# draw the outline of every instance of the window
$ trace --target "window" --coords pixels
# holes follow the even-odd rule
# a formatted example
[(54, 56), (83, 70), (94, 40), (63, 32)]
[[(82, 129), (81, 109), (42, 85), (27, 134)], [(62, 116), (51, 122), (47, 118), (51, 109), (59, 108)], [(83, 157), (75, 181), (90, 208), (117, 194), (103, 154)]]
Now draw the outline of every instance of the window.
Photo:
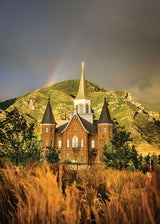
[(99, 139), (99, 148), (101, 148), (101, 139)]
[(81, 153), (81, 162), (83, 162), (83, 153)]
[(106, 127), (104, 127), (104, 132), (106, 132)]
[(76, 154), (74, 154), (73, 159), (74, 160), (76, 161)]
[(91, 148), (95, 148), (95, 140), (92, 140), (91, 143)]
[(58, 148), (61, 148), (62, 146), (62, 141), (60, 140), (58, 140)]
[(87, 103), (86, 108), (86, 113), (89, 113), (89, 105)]
[(78, 147), (78, 137), (75, 135), (72, 139), (72, 147)]
[(83, 148), (83, 139), (81, 139), (81, 148)]
[(51, 126), (51, 133), (53, 133), (53, 128)]
[(45, 146), (48, 146), (48, 139), (46, 139), (45, 142)]
[(67, 148), (69, 148), (69, 139), (67, 139)]
[(83, 104), (80, 104), (80, 114), (83, 114)]
[(67, 153), (67, 158), (65, 159), (69, 160), (69, 153)]
[(101, 126), (99, 129), (100, 133), (101, 131)]
[(51, 139), (51, 147), (53, 147), (53, 139)]
[(43, 126), (42, 128), (42, 134), (43, 132)]
[(46, 133), (48, 133), (48, 128), (46, 126)]
[(60, 161), (61, 159), (61, 154), (59, 152), (58, 157)]
[(109, 127), (109, 133), (111, 133), (111, 127)]

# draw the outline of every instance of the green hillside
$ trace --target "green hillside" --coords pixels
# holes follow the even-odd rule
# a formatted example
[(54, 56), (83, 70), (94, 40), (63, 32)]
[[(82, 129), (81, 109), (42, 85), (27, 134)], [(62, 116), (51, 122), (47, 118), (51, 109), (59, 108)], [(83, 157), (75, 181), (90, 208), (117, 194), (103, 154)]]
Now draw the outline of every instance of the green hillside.
[[(109, 104), (110, 113), (112, 118), (116, 118), (118, 122), (121, 126), (125, 126), (127, 131), (131, 131), (134, 144), (138, 147), (139, 151), (156, 151), (156, 153), (159, 153), (160, 145), (160, 122), (159, 113), (154, 112), (150, 112), (145, 109), (138, 103), (133, 100), (129, 92), (121, 91), (107, 91), (98, 85), (91, 82), (86, 82), (89, 95), (92, 101), (92, 108), (94, 112), (96, 120), (99, 118), (104, 100), (105, 96)], [(12, 110), (15, 106), (22, 113), (30, 120), (36, 124), (36, 133), (39, 134), (40, 130), (40, 123), (42, 119), (47, 103), (48, 98), (50, 95), (51, 104), (55, 118), (58, 124), (59, 125), (67, 121), (65, 119), (69, 120), (70, 115), (73, 111), (73, 101), (77, 93), (79, 85), (79, 80), (67, 80), (53, 85), (49, 87), (39, 89), (33, 92), (31, 92), (21, 97), (20, 97), (0, 103), (0, 118), (3, 118), (4, 115), (3, 110)]]

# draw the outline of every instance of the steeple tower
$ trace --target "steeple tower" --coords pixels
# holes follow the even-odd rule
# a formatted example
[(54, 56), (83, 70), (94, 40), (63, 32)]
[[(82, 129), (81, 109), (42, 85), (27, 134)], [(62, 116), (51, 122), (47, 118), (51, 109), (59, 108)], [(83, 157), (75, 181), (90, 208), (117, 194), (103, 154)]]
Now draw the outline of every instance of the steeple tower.
[(88, 95), (87, 89), (86, 86), (85, 78), (84, 71), (84, 64), (86, 63), (82, 62), (82, 70), (80, 82), (78, 93), (76, 97), (76, 99), (90, 99)]
[(104, 98), (104, 102), (101, 114), (99, 120), (99, 122), (97, 123), (101, 124), (99, 123), (103, 124), (101, 123), (106, 124), (113, 124), (113, 120), (112, 122), (108, 108), (108, 103), (106, 102), (106, 98)]
[(50, 98), (48, 98), (48, 103), (42, 120), (41, 125), (41, 132), (42, 144), (42, 148), (46, 148), (46, 146), (49, 146), (54, 147), (55, 145), (55, 136), (56, 122), (54, 118), (54, 116), (52, 112), (52, 109), (50, 103)]
[(102, 110), (98, 123), (98, 134), (99, 144), (99, 148), (103, 148), (106, 144), (108, 147), (110, 139), (113, 137), (113, 121), (111, 119), (108, 107), (108, 103), (106, 102), (106, 98), (104, 98), (104, 102)]
[(88, 121), (93, 124), (93, 113), (91, 113), (91, 101), (90, 99), (87, 91), (85, 78), (84, 71), (84, 64), (86, 63), (82, 62), (82, 70), (80, 82), (79, 89), (76, 97), (74, 101), (74, 110), (82, 117)]

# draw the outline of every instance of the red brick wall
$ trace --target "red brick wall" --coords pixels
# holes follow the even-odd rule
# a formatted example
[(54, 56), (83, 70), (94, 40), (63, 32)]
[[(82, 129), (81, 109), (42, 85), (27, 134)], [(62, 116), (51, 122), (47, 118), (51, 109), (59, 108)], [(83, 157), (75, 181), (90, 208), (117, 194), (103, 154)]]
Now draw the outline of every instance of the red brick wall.
[[(41, 127), (41, 132), (42, 144), (42, 148), (45, 148), (47, 146), (51, 146), (51, 138), (52, 140), (52, 144), (53, 144), (52, 146), (55, 146), (55, 125), (53, 124), (42, 124)], [(46, 131), (48, 128), (48, 132)]]
[[(98, 134), (93, 134), (89, 135), (89, 148), (90, 154), (88, 155), (92, 155), (92, 162), (98, 162), (99, 160), (99, 155), (98, 140)], [(96, 141), (95, 142), (95, 148), (92, 148), (91, 145), (92, 140)]]
[[(99, 148), (103, 148), (106, 143), (107, 147), (109, 144), (109, 142), (113, 135), (113, 125), (111, 124), (112, 125), (108, 124), (99, 124), (98, 127), (98, 146)], [(104, 128), (106, 128), (106, 132), (105, 133)], [(99, 141), (99, 140), (101, 140), (101, 145)]]
[[(76, 156), (76, 160), (79, 162), (81, 162), (81, 153), (83, 153), (83, 163), (87, 163), (88, 161), (88, 133), (85, 131), (77, 117), (75, 115), (71, 121), (69, 125), (65, 131), (64, 130), (62, 141), (61, 155), (61, 160), (63, 163), (66, 159), (67, 161), (67, 153), (69, 153), (69, 159), (71, 162), (74, 158), (74, 153)], [(72, 138), (76, 135), (78, 138), (78, 148), (72, 148)], [(59, 138), (60, 138), (57, 134), (56, 136), (56, 139), (57, 143)], [(69, 139), (69, 147), (67, 147), (67, 139)], [(83, 139), (83, 147), (81, 147), (81, 139)]]
[[(111, 137), (112, 139), (113, 133), (113, 125), (105, 124), (99, 124), (98, 127), (98, 134), (88, 134), (84, 129), (77, 116), (74, 116), (64, 133), (56, 134), (55, 133), (55, 125), (41, 125), (41, 129), (42, 147), (45, 148), (46, 146), (46, 140), (48, 141), (47, 146), (51, 146), (51, 138), (53, 142), (53, 146), (55, 146), (55, 148), (58, 148), (58, 141), (61, 140), (62, 142), (61, 148), (58, 149), (61, 151), (61, 162), (63, 162), (67, 160), (67, 153), (69, 153), (69, 161), (71, 161), (76, 158), (76, 159), (80, 164), (81, 160), (81, 154), (83, 154), (83, 163), (87, 163), (92, 161), (93, 162), (99, 162), (99, 158), (101, 153), (101, 150), (104, 146), (104, 144), (109, 145), (109, 141)], [(76, 135), (78, 138), (78, 147), (76, 148), (72, 148), (72, 138)], [(95, 147), (93, 150), (91, 147), (91, 143), (93, 139), (95, 142)], [(69, 147), (67, 147), (67, 139), (69, 139)], [(83, 139), (83, 147), (81, 147), (81, 139)], [(101, 146), (99, 146), (99, 140), (101, 140)], [(46, 132), (46, 128), (48, 128), (48, 132)], [(106, 132), (105, 133), (104, 128), (106, 128)], [(52, 131), (51, 133), (51, 129), (52, 127)]]

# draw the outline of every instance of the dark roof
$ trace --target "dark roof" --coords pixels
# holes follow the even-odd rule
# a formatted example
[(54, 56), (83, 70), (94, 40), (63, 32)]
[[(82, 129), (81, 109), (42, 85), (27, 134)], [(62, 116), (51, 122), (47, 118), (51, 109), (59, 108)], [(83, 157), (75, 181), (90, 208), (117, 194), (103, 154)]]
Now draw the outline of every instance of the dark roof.
[(108, 107), (108, 103), (106, 102), (106, 98), (104, 98), (104, 102), (101, 114), (99, 119), (99, 123), (113, 123), (113, 121), (111, 119), (109, 111), (107, 105)]
[(66, 127), (68, 123), (66, 123), (62, 125), (57, 128), (56, 129), (56, 133), (61, 133)]
[(98, 126), (89, 122), (80, 116), (79, 117), (82, 123), (85, 128), (90, 134), (93, 133), (97, 133), (98, 129), (97, 126), (98, 128)]
[(50, 99), (48, 99), (48, 103), (43, 117), (41, 124), (56, 124), (52, 111), (52, 109), (50, 103)]
[[(91, 123), (86, 120), (79, 115), (77, 113), (77, 115), (79, 118), (81, 122), (84, 127), (90, 134), (95, 133), (97, 133), (98, 128), (97, 123), (97, 121), (94, 121), (94, 124)], [(64, 129), (65, 129), (68, 124), (68, 123), (66, 123), (62, 125), (57, 128), (56, 129), (56, 133), (59, 134), (57, 133), (62, 133)], [(70, 121), (71, 121), (70, 119), (69, 123)]]

